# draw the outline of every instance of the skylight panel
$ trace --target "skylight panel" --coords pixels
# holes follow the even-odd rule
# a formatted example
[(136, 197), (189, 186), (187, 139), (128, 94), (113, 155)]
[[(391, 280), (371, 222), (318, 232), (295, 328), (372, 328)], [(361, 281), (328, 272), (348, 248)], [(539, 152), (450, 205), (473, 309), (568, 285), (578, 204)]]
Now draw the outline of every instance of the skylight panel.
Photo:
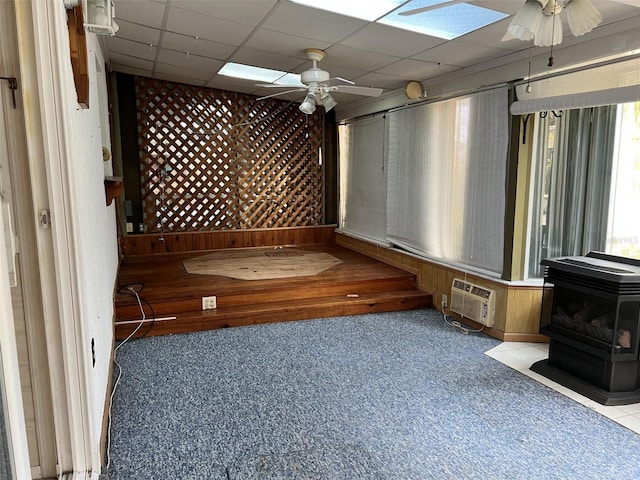
[(412, 15), (402, 16), (399, 12), (412, 10), (423, 7), (433, 6), (443, 2), (436, 0), (414, 0), (397, 11), (391, 13), (377, 22), (395, 27), (448, 40), (464, 35), (507, 17), (508, 14), (466, 3), (460, 3), (447, 6), (437, 7), (424, 12)]
[[(405, 2), (407, 0), (379, 0), (375, 1), (367, 0), (291, 0), (295, 3), (327, 11), (368, 21), (374, 21), (390, 12)], [(449, 0), (435, 0), (440, 2)]]
[[(508, 17), (505, 13), (455, 0), (400, 0), (290, 0), (295, 3), (327, 11), (368, 21), (380, 23), (397, 28), (448, 40), (456, 38)], [(426, 7), (430, 8), (424, 12), (404, 16), (399, 13)]]
[(218, 72), (218, 74), (235, 78), (251, 80), (269, 83), (275, 83), (287, 85), (298, 86), (304, 85), (300, 81), (300, 75), (286, 72), (247, 65), (230, 62), (227, 62)]

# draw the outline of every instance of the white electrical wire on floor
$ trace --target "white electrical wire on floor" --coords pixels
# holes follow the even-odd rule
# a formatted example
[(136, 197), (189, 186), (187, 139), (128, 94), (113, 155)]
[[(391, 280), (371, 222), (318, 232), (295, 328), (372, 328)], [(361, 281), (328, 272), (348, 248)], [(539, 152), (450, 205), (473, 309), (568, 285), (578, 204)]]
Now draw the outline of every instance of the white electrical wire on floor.
[(107, 458), (106, 467), (108, 469), (110, 465), (110, 450), (111, 436), (112, 410), (113, 400), (117, 387), (122, 376), (122, 369), (116, 358), (118, 349), (121, 347), (138, 332), (146, 320), (146, 317), (139, 294), (134, 288), (130, 286), (126, 289), (131, 292), (136, 298), (141, 312), (142, 318), (140, 322), (130, 335), (124, 339), (121, 343), (116, 346), (114, 350), (114, 363), (119, 371), (109, 399), (108, 423), (107, 432), (107, 441), (106, 454)]
[(485, 327), (484, 326), (479, 329), (472, 329), (467, 326), (456, 320), (449, 320), (449, 319), (445, 312), (444, 301), (441, 306), (442, 310), (443, 318), (446, 324), (459, 330), (463, 334), (467, 335), (470, 333), (478, 333), (483, 331)]

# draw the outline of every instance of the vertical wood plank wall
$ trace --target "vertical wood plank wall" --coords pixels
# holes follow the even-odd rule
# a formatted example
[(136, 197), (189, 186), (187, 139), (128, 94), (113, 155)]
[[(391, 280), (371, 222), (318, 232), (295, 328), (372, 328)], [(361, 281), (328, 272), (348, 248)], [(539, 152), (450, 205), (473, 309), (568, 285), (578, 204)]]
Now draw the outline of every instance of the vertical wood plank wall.
[(123, 237), (123, 252), (125, 256), (161, 253), (173, 253), (205, 250), (290, 245), (297, 245), (317, 243), (334, 243), (335, 224), (325, 226), (291, 227), (264, 229), (194, 232), (159, 234), (127, 235)]
[[(542, 286), (523, 286), (494, 281), (470, 273), (465, 275), (469, 281), (496, 291), (496, 314), (495, 323), (492, 328), (485, 328), (486, 333), (504, 341), (517, 341), (546, 342), (547, 338), (539, 333), (539, 324), (542, 293)], [(453, 279), (462, 277), (465, 273), (458, 269), (415, 257), (392, 249), (380, 246), (336, 232), (336, 244), (340, 245), (410, 272), (417, 274), (418, 288), (427, 291), (435, 288), (434, 305), (440, 310), (442, 294), (450, 295), (451, 286)], [(448, 316), (456, 317), (455, 313), (447, 311)]]

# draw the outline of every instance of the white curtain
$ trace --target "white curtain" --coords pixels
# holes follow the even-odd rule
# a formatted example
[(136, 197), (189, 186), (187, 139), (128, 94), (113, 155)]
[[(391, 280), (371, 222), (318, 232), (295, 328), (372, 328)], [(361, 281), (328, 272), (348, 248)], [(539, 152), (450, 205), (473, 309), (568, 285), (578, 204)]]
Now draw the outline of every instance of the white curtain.
[(390, 242), (413, 252), (502, 274), (503, 261), (506, 181), (509, 127), (508, 94), (506, 86), (448, 100), (396, 111), (388, 114), (389, 134), (387, 184), (387, 237)]
[(339, 139), (340, 213), (339, 228), (342, 232), (387, 246), (386, 235), (386, 136), (385, 117), (381, 115), (351, 122), (339, 127)]

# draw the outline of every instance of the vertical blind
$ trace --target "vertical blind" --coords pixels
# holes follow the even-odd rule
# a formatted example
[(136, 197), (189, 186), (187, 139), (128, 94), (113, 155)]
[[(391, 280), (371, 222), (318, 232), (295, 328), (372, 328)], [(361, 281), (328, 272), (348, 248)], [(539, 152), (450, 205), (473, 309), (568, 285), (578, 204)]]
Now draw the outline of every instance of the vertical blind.
[(342, 232), (381, 244), (388, 244), (386, 237), (386, 163), (385, 138), (387, 134), (385, 126), (386, 121), (383, 115), (352, 122), (339, 127), (340, 168), (340, 228)]
[[(370, 229), (375, 228), (376, 236), (383, 240), (379, 215), (385, 211), (381, 204), (386, 185), (386, 231), (383, 237), (387, 242), (415, 253), (433, 258), (472, 266), (498, 274), (502, 274), (509, 122), (507, 86), (452, 99), (399, 110), (388, 113), (386, 123), (380, 122), (385, 132), (376, 130), (373, 122), (361, 131), (353, 123), (341, 129), (341, 229), (362, 236), (373, 236)], [(371, 195), (377, 208), (358, 211), (355, 207), (365, 203), (354, 200)], [(387, 167), (382, 176), (373, 176), (364, 165), (384, 165), (386, 159)], [(387, 141), (386, 155), (380, 143), (383, 138)], [(362, 135), (363, 144), (352, 136)]]

